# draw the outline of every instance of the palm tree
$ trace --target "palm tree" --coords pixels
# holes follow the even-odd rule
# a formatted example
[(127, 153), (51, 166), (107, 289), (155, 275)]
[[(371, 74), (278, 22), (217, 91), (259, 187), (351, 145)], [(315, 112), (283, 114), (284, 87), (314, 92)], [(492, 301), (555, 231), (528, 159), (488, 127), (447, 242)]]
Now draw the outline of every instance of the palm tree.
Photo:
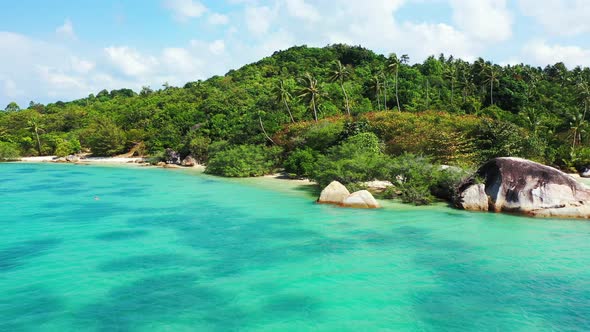
[(398, 111), (402, 111), (401, 110), (399, 99), (398, 88), (399, 68), (402, 62), (397, 58), (396, 54), (391, 54), (388, 60), (387, 67), (387, 71), (394, 74), (395, 80), (395, 92), (396, 102), (398, 109)]
[(426, 109), (430, 108), (429, 107), (430, 98), (429, 97), (429, 92), (430, 82), (428, 76), (426, 79)]
[(275, 86), (273, 93), (276, 97), (277, 102), (280, 103), (284, 104), (285, 107), (289, 115), (292, 122), (292, 123), (296, 123), (295, 122), (294, 118), (290, 110), (289, 104), (288, 103), (292, 100), (292, 96), (289, 91), (287, 87), (285, 85), (284, 80), (280, 79), (278, 86)]
[(339, 82), (341, 88), (344, 96), (345, 104), (348, 116), (351, 116), (349, 103), (348, 96), (344, 87), (344, 81), (349, 77), (350, 73), (349, 69), (345, 66), (343, 66), (339, 59), (335, 63), (335, 67), (330, 78), (331, 82)]
[(264, 135), (269, 141), (275, 145), (277, 144), (272, 139), (267, 133), (264, 127), (260, 112), (258, 112), (258, 117), (261, 128)]
[(570, 123), (570, 127), (573, 131), (572, 149), (574, 149), (577, 144), (577, 143), (581, 142), (581, 135), (584, 131), (585, 124), (586, 122), (585, 120), (586, 112), (582, 113), (574, 114)]
[(300, 93), (298, 97), (308, 99), (309, 105), (310, 110), (313, 111), (315, 121), (318, 122), (317, 108), (318, 102), (322, 94), (317, 81), (311, 74), (307, 72), (299, 81), (302, 87), (301, 88)]
[(378, 75), (374, 75), (372, 79), (371, 80), (371, 87), (375, 92), (375, 98), (378, 104), (378, 110), (381, 110), (380, 98), (381, 88), (381, 83)]
[(469, 68), (469, 64), (465, 63), (461, 63), (459, 67), (459, 79), (458, 84), (462, 91), (462, 95), (463, 103), (466, 103), (467, 96), (475, 91), (475, 84), (473, 81), (473, 76)]
[(382, 83), (383, 87), (384, 106), (384, 110), (387, 110), (387, 78), (386, 73), (382, 71), (381, 73), (380, 73), (383, 79)]
[(584, 105), (584, 109), (583, 113), (575, 114), (572, 118), (572, 122), (570, 122), (570, 126), (573, 131), (573, 137), (572, 148), (575, 148), (576, 144), (581, 142), (581, 135), (584, 131), (584, 129), (586, 122), (585, 118), (587, 113), (590, 101), (590, 86), (588, 82), (581, 80), (576, 86), (579, 92), (581, 101)]
[(454, 63), (449, 63), (447, 67), (446, 68), (444, 75), (446, 79), (450, 82), (451, 86), (451, 99), (450, 101), (452, 106), (454, 103), (454, 89), (457, 78), (457, 68)]
[(499, 79), (500, 71), (497, 66), (493, 65), (489, 63), (485, 63), (482, 67), (481, 72), (482, 76), (483, 74), (485, 79), (484, 79), (483, 83), (485, 84), (489, 83), (490, 85), (490, 105), (494, 105), (493, 98), (493, 90), (494, 84), (500, 85), (499, 84)]
[(44, 131), (45, 130), (40, 127), (37, 117), (33, 117), (33, 118), (27, 121), (27, 123), (28, 127), (26, 129), (30, 130), (35, 134), (37, 143), (37, 148), (39, 156), (41, 156), (42, 152), (41, 151), (41, 145), (39, 133)]
[(523, 73), (525, 85), (525, 92), (526, 102), (529, 103), (536, 98), (537, 88), (540, 79), (539, 75), (534, 69), (527, 67), (523, 68)]
[(400, 59), (400, 63), (402, 64), (406, 64), (409, 63), (409, 56), (407, 54), (403, 54)]

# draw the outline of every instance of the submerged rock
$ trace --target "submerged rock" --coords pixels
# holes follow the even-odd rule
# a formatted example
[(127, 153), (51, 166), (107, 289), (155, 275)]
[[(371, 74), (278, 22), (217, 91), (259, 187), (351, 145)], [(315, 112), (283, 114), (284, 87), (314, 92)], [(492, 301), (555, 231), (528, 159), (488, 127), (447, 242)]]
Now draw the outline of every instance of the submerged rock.
[(319, 203), (334, 204), (341, 204), (344, 200), (344, 199), (350, 195), (350, 193), (346, 187), (337, 181), (333, 181), (323, 189), (317, 202)]
[[(584, 218), (590, 218), (590, 189), (578, 182), (572, 177), (554, 168), (524, 159), (507, 157), (493, 159), (484, 164), (476, 173), (477, 177), (483, 179), (483, 184), (478, 185), (472, 180), (465, 183), (459, 187), (456, 203), (457, 207), (469, 210), (479, 210), (499, 212), (510, 212), (543, 217)], [(482, 188), (486, 195), (487, 207), (484, 207)]]
[(370, 192), (366, 190), (361, 190), (351, 194), (342, 201), (341, 205), (345, 207), (362, 208), (379, 208), (380, 206), (378, 202), (374, 198)]
[(187, 167), (194, 167), (197, 163), (195, 159), (191, 156), (189, 155), (183, 159), (181, 165)]

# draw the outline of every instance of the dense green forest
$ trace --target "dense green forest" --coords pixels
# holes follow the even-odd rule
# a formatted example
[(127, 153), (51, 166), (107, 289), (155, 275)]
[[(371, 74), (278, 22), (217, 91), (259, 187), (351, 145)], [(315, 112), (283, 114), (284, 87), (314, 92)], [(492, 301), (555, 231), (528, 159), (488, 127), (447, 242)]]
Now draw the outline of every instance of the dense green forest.
[(587, 110), (590, 99), (590, 69), (577, 67), (569, 70), (562, 62), (543, 68), (526, 65), (500, 66), (480, 58), (472, 63), (442, 55), (429, 57), (422, 63), (410, 65), (409, 56), (392, 54), (387, 57), (360, 47), (334, 45), (323, 48), (294, 47), (220, 76), (175, 87), (165, 84), (159, 89), (144, 87), (138, 94), (130, 89), (104, 90), (81, 99), (44, 105), (31, 102), (25, 110), (11, 102), (0, 115), (0, 160), (27, 155), (66, 155), (83, 151), (102, 156), (121, 154), (138, 145), (140, 153), (159, 160), (167, 147), (206, 164), (208, 173), (229, 176), (261, 175), (282, 168), (294, 176), (309, 177), (322, 184), (336, 179), (355, 188), (360, 182), (375, 179), (397, 179), (396, 193), (405, 197), (407, 201), (430, 200), (433, 194), (444, 197), (445, 183), (454, 180), (437, 165), (444, 164), (469, 168), (496, 156), (520, 156), (569, 170), (584, 166), (590, 162)]

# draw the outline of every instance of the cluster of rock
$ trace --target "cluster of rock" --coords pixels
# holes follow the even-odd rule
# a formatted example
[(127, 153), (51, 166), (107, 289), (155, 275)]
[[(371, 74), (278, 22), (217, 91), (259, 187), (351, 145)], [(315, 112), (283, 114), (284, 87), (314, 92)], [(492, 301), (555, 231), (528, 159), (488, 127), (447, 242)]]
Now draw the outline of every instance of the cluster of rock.
[(323, 189), (317, 201), (318, 203), (339, 205), (343, 207), (364, 208), (379, 208), (380, 206), (369, 191), (365, 190), (357, 191), (351, 194), (346, 187), (337, 181), (333, 181)]
[(590, 218), (590, 188), (578, 182), (573, 177), (554, 168), (524, 159), (507, 157), (493, 159), (481, 166), (476, 174), (458, 188), (458, 194), (455, 201), (456, 206), (466, 210), (520, 213), (532, 216), (545, 217), (580, 218)]
[(81, 161), (81, 159), (79, 156), (75, 155), (69, 155), (65, 157), (59, 157), (52, 160), (53, 162), (60, 163), (77, 163)]
[(181, 165), (181, 157), (179, 152), (177, 152), (170, 148), (166, 148), (164, 156), (166, 165), (167, 164)]
[(179, 168), (180, 166), (187, 167), (193, 167), (198, 165), (198, 163), (190, 154), (183, 159), (182, 160), (180, 153), (173, 150), (174, 149), (166, 148), (164, 156), (165, 161), (158, 162), (156, 165), (161, 167), (168, 168)]
[(378, 180), (372, 180), (374, 181), (369, 181), (361, 183), (361, 185), (365, 187), (370, 191), (376, 193), (381, 193), (387, 189), (387, 188), (392, 187), (394, 186), (392, 182), (388, 181)]

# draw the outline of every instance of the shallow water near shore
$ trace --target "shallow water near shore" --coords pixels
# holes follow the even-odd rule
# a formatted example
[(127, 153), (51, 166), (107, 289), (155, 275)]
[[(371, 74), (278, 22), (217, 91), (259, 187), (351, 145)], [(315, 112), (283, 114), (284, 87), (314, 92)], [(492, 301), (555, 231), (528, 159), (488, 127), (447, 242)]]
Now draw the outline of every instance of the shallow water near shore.
[(0, 331), (360, 331), (390, 330), (399, 331), (515, 331), (590, 330), (590, 221), (533, 219), (499, 214), (470, 213), (439, 206), (419, 208), (392, 205), (380, 210), (355, 210), (315, 204), (306, 187), (290, 182), (221, 179), (182, 171), (161, 169), (41, 164), (0, 164)]

